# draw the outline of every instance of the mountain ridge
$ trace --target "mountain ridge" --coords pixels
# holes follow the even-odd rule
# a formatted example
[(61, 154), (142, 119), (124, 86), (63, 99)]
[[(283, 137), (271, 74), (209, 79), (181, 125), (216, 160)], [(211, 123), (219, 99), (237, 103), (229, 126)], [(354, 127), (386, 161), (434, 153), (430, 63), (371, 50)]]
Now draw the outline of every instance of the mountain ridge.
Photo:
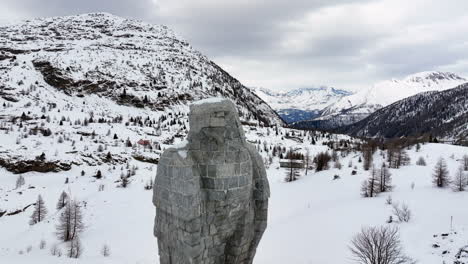
[(468, 134), (468, 82), (451, 89), (440, 91), (427, 91), (398, 101), (388, 106), (382, 108), (360, 121), (338, 129), (338, 131), (347, 133), (351, 135), (363, 137), (380, 137), (387, 138), (430, 135), (453, 140), (459, 142), (467, 142)]
[[(139, 21), (122, 18), (106, 13), (90, 13), (82, 15), (36, 19), (0, 27), (0, 60), (4, 77), (0, 77), (3, 97), (16, 100), (18, 83), (28, 83), (18, 80), (18, 75), (25, 79), (31, 79), (33, 84), (37, 86), (49, 85), (71, 96), (85, 96), (89, 94), (98, 94), (112, 99), (120, 104), (149, 108), (160, 111), (180, 105), (185, 105), (184, 111), (188, 111), (188, 102), (214, 96), (222, 96), (233, 100), (238, 106), (239, 113), (246, 122), (257, 122), (267, 125), (284, 125), (283, 121), (264, 101), (224, 70), (198, 51), (194, 50), (188, 42), (178, 36), (165, 25), (154, 25)], [(124, 89), (126, 96), (122, 97)]]
[(393, 79), (379, 82), (368, 88), (361, 90), (354, 94), (342, 98), (324, 109), (319, 117), (314, 119), (295, 123), (291, 126), (298, 128), (311, 128), (328, 130), (351, 124), (351, 123), (358, 122), (379, 109), (397, 101), (422, 92), (431, 91), (441, 91), (455, 87), (463, 83), (468, 82), (468, 80), (453, 73), (447, 72), (427, 71), (418, 73), (412, 74), (400, 80)]

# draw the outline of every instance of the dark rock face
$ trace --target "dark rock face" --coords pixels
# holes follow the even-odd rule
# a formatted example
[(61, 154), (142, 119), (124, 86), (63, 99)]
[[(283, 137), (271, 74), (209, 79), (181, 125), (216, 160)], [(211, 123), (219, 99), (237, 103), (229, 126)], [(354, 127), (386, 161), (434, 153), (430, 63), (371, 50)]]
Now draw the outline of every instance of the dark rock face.
[(64, 162), (58, 161), (48, 161), (40, 159), (26, 160), (17, 159), (13, 158), (0, 158), (0, 166), (6, 168), (7, 170), (16, 174), (24, 173), (33, 171), (38, 172), (50, 172), (67, 171), (71, 169), (71, 163)]
[(252, 264), (258, 244), (267, 225), (267, 213), (269, 193), (269, 187), (262, 159), (253, 146), (246, 142), (240, 121), (234, 104), (228, 100), (207, 100), (190, 105), (190, 130), (187, 144), (168, 149), (164, 152), (159, 163), (154, 187), (153, 202), (156, 207), (154, 234), (158, 239), (160, 264), (196, 264), (209, 263)]

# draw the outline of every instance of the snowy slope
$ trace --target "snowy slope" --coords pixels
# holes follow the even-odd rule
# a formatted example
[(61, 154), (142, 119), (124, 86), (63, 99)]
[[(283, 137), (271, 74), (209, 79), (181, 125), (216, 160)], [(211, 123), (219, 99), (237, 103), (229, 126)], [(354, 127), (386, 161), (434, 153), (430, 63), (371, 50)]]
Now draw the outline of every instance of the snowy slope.
[[(359, 194), (361, 181), (369, 176), (358, 162), (359, 153), (352, 153), (341, 159), (344, 168), (305, 174), (302, 170), (300, 180), (290, 183), (284, 182), (285, 170), (279, 168), (277, 157), (267, 171), (271, 187), (271, 195), (268, 227), (260, 244), (255, 261), (259, 264), (308, 263), (351, 263), (348, 248), (350, 238), (364, 226), (384, 225), (391, 212), (391, 206), (385, 204), (387, 195), (391, 195), (394, 202), (406, 202), (414, 213), (410, 223), (394, 224), (400, 227), (405, 252), (421, 263), (429, 264), (452, 263), (459, 248), (467, 246), (468, 224), (468, 211), (459, 209), (464, 207), (468, 192), (455, 193), (448, 189), (437, 189), (432, 186), (431, 180), (432, 166), (440, 156), (446, 158), (451, 175), (455, 172), (461, 156), (468, 153), (468, 148), (441, 144), (426, 144), (417, 153), (414, 147), (409, 153), (413, 163), (419, 157), (424, 157), (428, 163), (427, 167), (412, 165), (392, 170), (394, 191), (374, 198), (362, 198)], [(40, 174), (33, 172), (24, 174), (27, 185), (14, 191), (15, 175), (2, 169), (0, 180), (0, 196), (2, 208), (10, 211), (34, 202), (38, 194), (43, 194), (49, 214), (45, 221), (33, 226), (28, 225), (29, 216), (32, 212), (31, 208), (17, 215), (0, 217), (0, 258), (7, 263), (78, 263), (74, 260), (50, 255), (49, 248), (56, 242), (65, 253), (66, 245), (57, 241), (53, 233), (59, 212), (54, 209), (61, 190), (69, 191), (76, 199), (87, 203), (84, 209), (87, 227), (81, 237), (85, 250), (78, 262), (88, 264), (113, 263), (137, 263), (144, 264), (157, 263), (157, 241), (152, 235), (154, 209), (151, 203), (151, 192), (143, 189), (143, 185), (156, 174), (157, 166), (132, 160), (129, 165), (139, 167), (128, 188), (117, 188), (121, 166), (125, 172), (126, 165), (113, 166), (108, 164), (93, 166), (83, 165), (66, 172)], [(280, 138), (286, 130), (281, 129), (279, 137), (264, 128), (250, 129), (246, 127), (247, 136), (250, 141), (267, 142), (267, 146), (277, 144), (298, 149), (310, 148), (312, 154), (327, 150), (321, 143), (328, 137), (317, 138), (317, 146)], [(111, 248), (111, 257), (100, 256), (100, 249), (105, 243)], [(90, 176), (99, 168), (103, 171), (104, 178), (98, 181)], [(37, 247), (42, 238), (48, 243), (46, 249), (41, 250)], [(346, 166), (350, 162), (356, 167), (357, 175), (350, 175), (354, 168)], [(373, 160), (378, 164), (382, 159), (377, 151)], [(447, 240), (441, 237), (441, 233), (451, 233)], [(453, 216), (453, 230), (450, 229), (450, 216)], [(105, 185), (104, 191), (98, 192), (98, 186)], [(307, 139), (297, 131), (295, 137)], [(332, 180), (334, 174), (342, 177), (338, 180)], [(71, 180), (68, 184), (64, 184), (66, 176)], [(439, 244), (441, 248), (433, 248), (433, 244)], [(342, 136), (330, 136), (336, 138), (348, 139)], [(80, 176), (81, 170), (85, 170), (85, 176)], [(258, 144), (260, 151), (263, 144)]]
[(176, 105), (185, 105), (191, 101), (212, 96), (223, 96), (234, 100), (239, 107), (239, 111), (245, 121), (260, 122), (268, 125), (284, 123), (267, 104), (239, 82), (206, 57), (191, 47), (188, 43), (166, 27), (121, 18), (105, 13), (96, 13), (73, 16), (36, 19), (18, 24), (0, 27), (0, 96), (11, 102), (18, 101), (18, 93), (33, 86), (40, 88), (50, 86), (72, 97), (81, 97), (90, 94), (96, 94), (110, 99), (122, 105), (129, 105), (161, 111)]
[(274, 109), (275, 109), (282, 118), (289, 123), (304, 120), (308, 120), (317, 117), (324, 108), (336, 102), (340, 99), (351, 94), (351, 92), (330, 87), (321, 87), (317, 88), (301, 88), (292, 90), (285, 92), (280, 92), (274, 91), (264, 88), (251, 88), (254, 92)]
[(360, 90), (354, 94), (344, 97), (324, 109), (321, 116), (312, 121), (297, 125), (296, 127), (302, 127), (306, 126), (319, 128), (330, 129), (356, 122), (364, 118), (379, 109), (397, 101), (422, 92), (433, 91), (440, 91), (453, 88), (468, 81), (468, 80), (455, 74), (447, 72), (422, 72), (408, 76), (400, 81), (395, 79), (379, 82), (368, 88)]

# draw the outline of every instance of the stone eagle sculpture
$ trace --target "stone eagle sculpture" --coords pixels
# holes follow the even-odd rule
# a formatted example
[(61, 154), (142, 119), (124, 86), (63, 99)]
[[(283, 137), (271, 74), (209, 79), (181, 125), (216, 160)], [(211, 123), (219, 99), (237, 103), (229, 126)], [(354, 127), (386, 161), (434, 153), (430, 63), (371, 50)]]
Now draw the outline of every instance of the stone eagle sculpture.
[(247, 144), (235, 105), (228, 99), (212, 98), (196, 102), (191, 105), (189, 117), (190, 129), (186, 143), (165, 150), (159, 162), (153, 190), (153, 202), (156, 207), (154, 234), (157, 238), (161, 264), (251, 264), (259, 242), (267, 226), (267, 218), (269, 191), (269, 186), (263, 161), (253, 145)]

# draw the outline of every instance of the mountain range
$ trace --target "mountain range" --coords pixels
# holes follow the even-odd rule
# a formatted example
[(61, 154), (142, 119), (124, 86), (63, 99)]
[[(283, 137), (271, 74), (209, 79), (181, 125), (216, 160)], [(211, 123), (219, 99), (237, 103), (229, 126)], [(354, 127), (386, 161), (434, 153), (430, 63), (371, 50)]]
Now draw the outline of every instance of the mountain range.
[(397, 101), (423, 92), (434, 91), (441, 91), (455, 87), (468, 81), (468, 80), (453, 73), (445, 72), (430, 71), (428, 72), (423, 72), (411, 75), (399, 80), (394, 79), (377, 83), (352, 95), (346, 96), (324, 108), (318, 117), (310, 120), (297, 122), (291, 125), (296, 128), (319, 129), (323, 129), (330, 130), (357, 122), (365, 118), (376, 111)]
[(468, 82), (455, 88), (449, 90), (424, 92), (398, 101), (390, 105), (380, 109), (358, 122), (338, 129), (341, 132), (361, 137), (369, 137), (392, 138), (399, 137), (418, 136), (426, 134), (452, 140), (458, 143), (463, 143), (468, 142)]
[[(262, 88), (248, 88), (205, 56), (191, 47), (187, 42), (165, 26), (159, 26), (122, 18), (105, 13), (95, 13), (73, 16), (36, 19), (0, 28), (0, 98), (9, 103), (18, 103), (28, 99), (25, 104), (37, 104), (38, 100), (49, 105), (58, 105), (57, 99), (65, 96), (65, 100), (77, 108), (74, 98), (90, 99), (92, 95), (109, 100), (118, 105), (165, 113), (187, 113), (190, 101), (216, 96), (227, 97), (234, 101), (244, 122), (256, 123), (268, 126), (290, 123), (293, 128), (326, 129), (332, 130), (342, 127), (356, 135), (381, 136), (399, 136), (380, 132), (363, 132), (357, 126), (349, 126), (398, 101), (420, 93), (442, 91), (455, 87), (468, 80), (453, 73), (432, 71), (414, 74), (399, 80), (383, 81), (355, 93), (330, 87), (303, 88), (282, 92), (277, 92)], [(31, 93), (37, 90), (41, 94)]]
[(255, 93), (272, 107), (287, 123), (291, 123), (299, 121), (313, 119), (320, 116), (323, 110), (328, 106), (351, 94), (349, 91), (322, 86), (323, 87), (311, 88), (300, 88), (282, 92), (275, 91), (264, 88), (251, 88)]

